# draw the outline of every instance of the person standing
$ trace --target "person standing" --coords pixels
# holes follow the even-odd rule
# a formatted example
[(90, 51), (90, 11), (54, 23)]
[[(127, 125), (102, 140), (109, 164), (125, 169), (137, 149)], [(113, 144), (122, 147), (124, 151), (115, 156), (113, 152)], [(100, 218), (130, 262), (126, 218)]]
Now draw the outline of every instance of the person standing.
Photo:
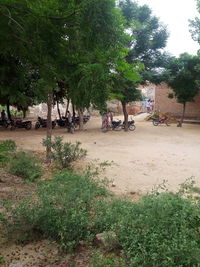
[(149, 99), (146, 104), (147, 112), (148, 113), (150, 113), (150, 99)]
[(6, 121), (7, 119), (7, 115), (4, 109), (3, 111), (2, 109), (1, 116), (2, 121)]

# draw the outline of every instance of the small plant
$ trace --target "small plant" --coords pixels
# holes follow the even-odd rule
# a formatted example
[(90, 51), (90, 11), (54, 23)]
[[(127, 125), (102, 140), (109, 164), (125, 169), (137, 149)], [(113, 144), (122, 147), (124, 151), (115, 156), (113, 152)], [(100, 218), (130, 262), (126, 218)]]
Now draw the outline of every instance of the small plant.
[(60, 136), (54, 138), (54, 141), (53, 141), (49, 139), (44, 139), (43, 141), (43, 145), (45, 146), (49, 145), (52, 149), (52, 158), (58, 165), (61, 169), (66, 168), (70, 168), (72, 163), (73, 162), (80, 159), (84, 158), (87, 154), (87, 151), (84, 149), (80, 148), (81, 143), (79, 142), (75, 142), (77, 143), (73, 144), (69, 142), (63, 142), (63, 141), (62, 137), (58, 137)]
[(97, 252), (93, 255), (92, 260), (92, 261), (89, 266), (90, 267), (117, 267), (121, 266), (121, 265), (118, 258), (117, 258), (115, 254), (111, 254), (105, 255), (98, 252)]
[(8, 171), (13, 174), (19, 176), (28, 181), (32, 182), (34, 181), (42, 175), (41, 166), (38, 160), (30, 153), (21, 152), (17, 152), (13, 154), (10, 162)]

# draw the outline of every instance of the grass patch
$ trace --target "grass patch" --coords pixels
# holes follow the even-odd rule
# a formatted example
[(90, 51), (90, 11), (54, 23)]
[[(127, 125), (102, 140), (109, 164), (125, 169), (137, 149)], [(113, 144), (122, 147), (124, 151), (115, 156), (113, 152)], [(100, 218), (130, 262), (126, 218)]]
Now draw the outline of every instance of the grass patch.
[(33, 182), (37, 179), (42, 176), (42, 172), (41, 165), (39, 161), (32, 153), (21, 152), (17, 152), (13, 154), (12, 154), (8, 168), (8, 171), (12, 174), (16, 175), (23, 178), (24, 180), (28, 181)]
[(10, 158), (12, 154), (16, 149), (16, 143), (12, 140), (3, 140), (5, 141), (0, 141), (0, 167), (6, 167), (8, 164), (10, 160)]

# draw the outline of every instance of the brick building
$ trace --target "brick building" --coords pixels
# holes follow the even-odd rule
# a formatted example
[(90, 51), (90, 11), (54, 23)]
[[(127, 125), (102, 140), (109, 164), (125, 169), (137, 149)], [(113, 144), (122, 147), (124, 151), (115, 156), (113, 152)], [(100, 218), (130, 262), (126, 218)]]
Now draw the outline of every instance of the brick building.
[[(181, 116), (183, 108), (183, 105), (178, 103), (177, 102), (175, 98), (172, 99), (168, 98), (168, 94), (174, 92), (164, 83), (161, 84), (155, 87), (155, 110), (165, 113), (168, 112), (172, 113), (177, 117)], [(200, 119), (200, 93), (194, 98), (194, 102), (187, 102), (186, 105), (186, 110), (185, 117), (189, 118)]]

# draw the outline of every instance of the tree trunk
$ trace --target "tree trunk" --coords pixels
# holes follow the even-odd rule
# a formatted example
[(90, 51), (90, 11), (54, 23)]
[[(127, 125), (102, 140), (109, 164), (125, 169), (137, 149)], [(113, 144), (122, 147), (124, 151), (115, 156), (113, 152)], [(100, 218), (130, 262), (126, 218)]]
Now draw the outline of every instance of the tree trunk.
[(79, 121), (79, 130), (82, 130), (80, 131), (84, 130), (83, 116), (83, 110), (82, 109), (78, 109)]
[(122, 101), (121, 101), (123, 110), (124, 118), (124, 130), (127, 131), (128, 131), (128, 115), (126, 107), (126, 102)]
[(72, 104), (73, 115), (73, 119), (74, 118), (76, 114), (75, 113), (75, 108), (73, 102)]
[[(52, 112), (52, 108), (53, 94), (51, 91), (48, 95), (47, 104), (47, 110), (48, 108), (47, 115), (47, 138), (50, 142), (51, 141), (52, 133), (52, 118), (51, 120)], [(51, 163), (51, 145), (49, 144), (47, 144), (46, 149), (46, 161), (47, 163)]]
[(66, 110), (65, 117), (67, 117), (67, 114), (69, 107), (70, 100), (68, 98), (67, 101), (67, 105)]
[(58, 99), (56, 102), (57, 106), (57, 109), (60, 120), (61, 120), (61, 115), (59, 105)]
[(23, 114), (23, 119), (27, 118), (26, 117), (26, 110), (24, 109), (22, 110)]
[(12, 118), (11, 119), (10, 106), (9, 101), (7, 101), (6, 108), (7, 106), (7, 111), (8, 119), (11, 120)]
[(185, 115), (186, 103), (183, 103), (183, 109), (182, 116), (180, 120), (179, 127), (182, 127), (183, 122)]

